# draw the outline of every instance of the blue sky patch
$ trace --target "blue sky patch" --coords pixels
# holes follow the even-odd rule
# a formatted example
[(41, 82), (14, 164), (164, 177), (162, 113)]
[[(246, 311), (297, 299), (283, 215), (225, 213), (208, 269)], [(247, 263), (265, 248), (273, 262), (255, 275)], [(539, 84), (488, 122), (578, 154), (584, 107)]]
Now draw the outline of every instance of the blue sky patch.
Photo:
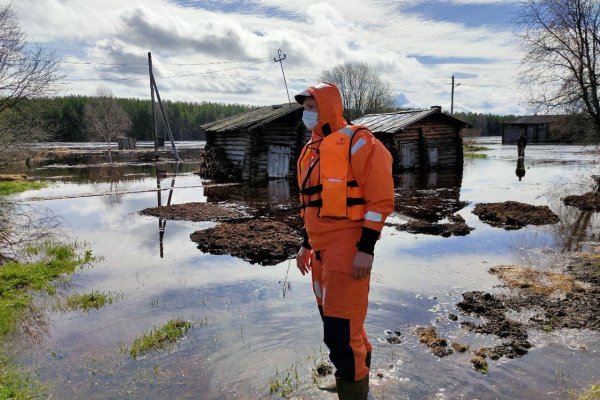
[(490, 4), (454, 4), (447, 1), (427, 1), (416, 4), (401, 6), (401, 10), (406, 13), (416, 14), (428, 19), (436, 21), (443, 21), (455, 23), (459, 23), (471, 28), (485, 26), (500, 29), (509, 29), (511, 26), (511, 22), (519, 8), (518, 3)]
[(220, 12), (238, 14), (250, 14), (262, 16), (267, 16), (273, 18), (279, 18), (291, 20), (300, 19), (298, 15), (281, 9), (276, 7), (266, 7), (249, 0), (235, 0), (231, 1), (209, 0), (176, 0), (177, 4), (184, 7), (188, 7), (216, 12)]
[(490, 64), (496, 61), (490, 58), (478, 57), (441, 57), (427, 56), (411, 55), (411, 57), (415, 57), (421, 64), (431, 65), (436, 64)]

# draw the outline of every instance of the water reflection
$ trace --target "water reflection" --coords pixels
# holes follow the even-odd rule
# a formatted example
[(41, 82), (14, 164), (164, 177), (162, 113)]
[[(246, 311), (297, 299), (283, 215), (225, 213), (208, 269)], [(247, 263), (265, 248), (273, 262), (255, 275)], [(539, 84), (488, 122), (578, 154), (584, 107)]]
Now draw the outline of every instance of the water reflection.
[[(160, 168), (157, 163), (155, 167), (156, 178), (157, 192), (157, 207), (162, 207), (163, 206), (161, 197), (163, 189), (161, 185), (161, 181), (168, 176), (168, 172)], [(167, 220), (163, 218), (159, 218), (158, 224), (159, 230), (159, 248), (160, 258), (164, 258), (164, 244), (163, 244), (166, 227)], [(170, 206), (177, 176), (181, 164), (178, 160), (176, 163), (175, 170), (172, 174), (172, 177), (168, 194), (167, 202), (166, 206)]]
[(525, 157), (524, 156), (522, 157), (518, 157), (517, 162), (517, 166), (515, 172), (518, 178), (520, 182), (524, 176), (526, 172), (525, 170), (525, 166), (524, 161), (525, 161)]
[(423, 173), (406, 172), (394, 177), (396, 190), (395, 211), (403, 215), (432, 222), (437, 222), (455, 213), (465, 207), (468, 203), (460, 200), (462, 180), (462, 170), (433, 170)]
[[(118, 187), (127, 193), (111, 208), (99, 197), (72, 198), (46, 201), (42, 203), (62, 217), (70, 233), (91, 243), (94, 252), (105, 260), (74, 275), (71, 285), (79, 291), (101, 290), (121, 291), (126, 295), (122, 301), (86, 315), (49, 313), (50, 333), (40, 346), (16, 345), (20, 362), (35, 369), (42, 381), (49, 382), (49, 396), (56, 398), (151, 398), (160, 392), (171, 398), (200, 397), (207, 399), (238, 398), (269, 398), (268, 381), (278, 372), (297, 364), (301, 384), (292, 396), (307, 399), (322, 399), (310, 381), (311, 354), (319, 354), (322, 335), (310, 281), (286, 261), (270, 268), (252, 265), (230, 256), (215, 256), (198, 251), (189, 234), (215, 224), (169, 221), (169, 233), (164, 235), (166, 226), (159, 223), (159, 240), (168, 251), (156, 252), (156, 218), (137, 215), (138, 210), (158, 205), (206, 201), (250, 208), (263, 215), (297, 214), (296, 184), (275, 182), (262, 186), (202, 184), (190, 164), (161, 163), (157, 169), (154, 164), (125, 166)], [(462, 316), (454, 305), (467, 290), (497, 290), (498, 281), (486, 271), (497, 264), (539, 263), (549, 251), (562, 249), (567, 238), (587, 224), (584, 240), (599, 228), (595, 214), (588, 219), (575, 208), (562, 205), (559, 193), (547, 194), (554, 179), (571, 180), (583, 167), (595, 165), (595, 155), (582, 154), (582, 147), (554, 148), (550, 146), (528, 146), (528, 179), (521, 183), (515, 179), (514, 148), (492, 143), (487, 159), (467, 160), (464, 172), (431, 171), (425, 175), (405, 174), (396, 177), (396, 213), (438, 220), (457, 210), (475, 230), (468, 236), (445, 238), (411, 234), (386, 227), (377, 248), (366, 327), (370, 338), (381, 337), (385, 329), (402, 331), (403, 344), (392, 345), (374, 340), (373, 371), (383, 373), (383, 379), (375, 378), (373, 388), (377, 398), (484, 398), (488, 395), (511, 398), (568, 398), (563, 387), (581, 389), (593, 380), (600, 351), (600, 336), (595, 332), (580, 340), (589, 350), (576, 352), (547, 336), (536, 342), (536, 348), (521, 359), (490, 362), (490, 375), (482, 376), (471, 369), (468, 355), (454, 355), (440, 361), (426, 351), (411, 332), (418, 325), (435, 325), (443, 337), (477, 346), (498, 339), (468, 334), (447, 317), (450, 312)], [(470, 212), (475, 203), (509, 200), (548, 205), (561, 217), (561, 224), (510, 231), (484, 225)], [(118, 348), (176, 315), (195, 321), (207, 319), (208, 325), (195, 327), (171, 352), (151, 353), (137, 361), (119, 352)], [(66, 195), (106, 190), (109, 177), (102, 177), (95, 165), (80, 182), (71, 176), (55, 180), (44, 193)], [(63, 170), (59, 167), (36, 170), (34, 174), (76, 174), (79, 169)], [(170, 191), (167, 198), (154, 192), (158, 188)], [(571, 194), (580, 194), (582, 189), (570, 186)], [(569, 372), (555, 380), (561, 368)], [(27, 202), (29, 193), (17, 198)]]

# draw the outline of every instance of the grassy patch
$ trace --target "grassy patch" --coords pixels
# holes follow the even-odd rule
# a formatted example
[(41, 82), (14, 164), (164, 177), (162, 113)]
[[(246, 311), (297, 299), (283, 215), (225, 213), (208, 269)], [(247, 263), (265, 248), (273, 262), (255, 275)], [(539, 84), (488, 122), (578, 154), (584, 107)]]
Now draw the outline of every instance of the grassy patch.
[(48, 243), (38, 247), (30, 247), (26, 252), (36, 260), (27, 263), (15, 262), (8, 262), (0, 267), (0, 337), (14, 331), (18, 320), (29, 306), (32, 300), (30, 292), (34, 290), (43, 290), (50, 294), (54, 294), (56, 290), (53, 281), (66, 274), (72, 274), (76, 268), (92, 262), (94, 258), (89, 250), (81, 254), (81, 246), (77, 244), (64, 245), (64, 244)]
[(464, 151), (469, 152), (474, 152), (485, 151), (492, 150), (489, 148), (484, 146), (480, 146), (468, 144), (464, 144), (463, 147)]
[(474, 153), (465, 153), (462, 155), (466, 158), (487, 158), (487, 156), (486, 154)]
[(573, 396), (572, 397), (578, 400), (600, 400), (600, 384), (591, 384), (584, 392), (577, 394), (573, 394)]
[(278, 395), (286, 399), (291, 398), (293, 391), (298, 387), (299, 383), (299, 379), (298, 374), (297, 365), (293, 364), (290, 368), (286, 370), (281, 372), (276, 369), (275, 376), (269, 380), (269, 385), (270, 395)]
[(40, 385), (36, 382), (29, 379), (26, 373), (22, 371), (11, 363), (8, 359), (0, 355), (0, 399), (31, 399), (42, 390), (41, 389)]
[[(28, 247), (27, 252), (32, 261), (23, 263), (11, 261), (0, 266), (0, 341), (6, 335), (15, 331), (17, 323), (32, 302), (31, 291), (38, 290), (43, 290), (52, 295), (55, 291), (55, 287), (52, 282), (65, 274), (72, 274), (77, 267), (92, 262), (94, 258), (89, 250), (82, 252), (82, 246), (75, 244), (68, 245), (52, 243), (48, 243), (37, 247)], [(29, 378), (28, 374), (16, 366), (0, 353), (0, 399), (29, 399), (35, 397), (42, 390), (39, 384)]]
[(119, 293), (104, 292), (98, 291), (92, 291), (91, 293), (79, 294), (73, 294), (66, 299), (65, 308), (69, 310), (81, 310), (85, 312), (88, 312), (93, 309), (99, 309), (118, 300), (123, 298), (123, 295)]
[(181, 318), (177, 318), (170, 320), (162, 326), (142, 335), (134, 340), (133, 344), (129, 350), (130, 355), (135, 358), (149, 351), (163, 349), (173, 346), (176, 341), (187, 333), (192, 326), (191, 322), (186, 321)]
[(0, 181), (0, 196), (5, 196), (19, 193), (24, 192), (30, 190), (37, 190), (48, 187), (48, 183), (37, 181)]

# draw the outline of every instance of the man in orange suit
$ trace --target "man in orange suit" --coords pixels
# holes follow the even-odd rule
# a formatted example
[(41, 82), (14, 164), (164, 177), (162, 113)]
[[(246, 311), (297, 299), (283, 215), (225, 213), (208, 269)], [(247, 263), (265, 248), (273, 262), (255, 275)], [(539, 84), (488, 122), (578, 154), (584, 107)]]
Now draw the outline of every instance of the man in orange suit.
[(324, 341), (330, 351), (330, 358), (336, 369), (336, 389), (340, 400), (364, 400), (369, 398), (369, 372), (372, 347), (368, 340), (363, 324), (367, 313), (369, 285), (375, 246), (387, 216), (393, 211), (394, 189), (392, 174), (392, 157), (382, 143), (364, 126), (349, 125), (342, 116), (343, 108), (339, 90), (334, 84), (323, 82), (311, 87), (295, 96), (296, 101), (304, 106), (303, 122), (312, 132), (311, 140), (304, 146), (297, 163), (298, 179), (305, 232), (303, 243), (296, 257), (297, 265), (302, 274), (312, 271), (313, 289), (324, 325)]

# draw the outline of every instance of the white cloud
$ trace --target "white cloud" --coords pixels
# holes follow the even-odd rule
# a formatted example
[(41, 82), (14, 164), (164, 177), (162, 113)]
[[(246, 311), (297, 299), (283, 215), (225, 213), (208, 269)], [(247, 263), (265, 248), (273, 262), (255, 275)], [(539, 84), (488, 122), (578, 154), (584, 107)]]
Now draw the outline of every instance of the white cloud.
[[(245, 2), (197, 2), (182, 6), (167, 0), (125, 1), (107, 0), (66, 1), (52, 0), (21, 0), (13, 5), (29, 37), (60, 51), (70, 72), (68, 85), (70, 93), (92, 94), (99, 84), (109, 86), (117, 96), (148, 97), (146, 53), (152, 51), (158, 84), (164, 98), (191, 101), (227, 101), (254, 104), (270, 104), (286, 101), (280, 67), (271, 60), (280, 48), (288, 55), (284, 63), (291, 93), (316, 80), (322, 70), (350, 59), (370, 62), (393, 87), (412, 102), (408, 105), (426, 107), (437, 103), (449, 108), (450, 75), (461, 72), (477, 78), (462, 80), (455, 99), (455, 109), (488, 112), (523, 112), (515, 102), (514, 72), (518, 58), (512, 43), (510, 28), (495, 30), (485, 27), (470, 28), (458, 23), (433, 21), (413, 14), (402, 14), (401, 2), (389, 0), (345, 0), (292, 2), (285, 0), (257, 0)], [(456, 4), (509, 3), (501, 0), (453, 0)], [(450, 61), (437, 64), (424, 64), (418, 56)], [(461, 59), (490, 59), (490, 63), (461, 62)], [(236, 62), (243, 59), (262, 59), (257, 61)]]

